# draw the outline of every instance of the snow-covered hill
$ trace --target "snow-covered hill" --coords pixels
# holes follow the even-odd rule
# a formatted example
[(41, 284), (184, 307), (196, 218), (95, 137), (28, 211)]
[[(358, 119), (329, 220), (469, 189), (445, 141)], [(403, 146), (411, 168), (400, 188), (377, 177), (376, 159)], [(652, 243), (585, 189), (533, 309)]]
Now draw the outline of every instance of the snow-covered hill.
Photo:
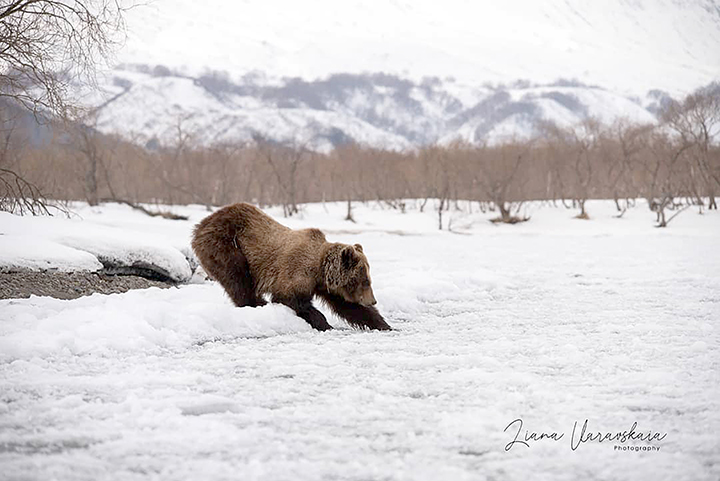
[(248, 141), (258, 136), (321, 150), (350, 141), (384, 148), (403, 149), (461, 138), (473, 142), (495, 142), (533, 135), (542, 121), (570, 126), (591, 115), (609, 123), (621, 117), (640, 122), (655, 122), (654, 111), (667, 95), (679, 97), (720, 77), (720, 5), (708, 0), (613, 0), (608, 2), (516, 0), (510, 3), (451, 0), (444, 2), (363, 2), (356, 0), (337, 2), (222, 1), (208, 6), (189, 0), (158, 0), (128, 11), (128, 40), (102, 85), (104, 93), (86, 98), (88, 105), (101, 105), (98, 127), (105, 132), (117, 132), (141, 142), (173, 142), (180, 126), (200, 143)]
[(505, 141), (516, 137), (525, 138), (535, 135), (540, 124), (549, 121), (563, 126), (576, 124), (591, 115), (609, 124), (619, 118), (645, 123), (654, 122), (653, 108), (664, 98), (662, 93), (635, 100), (600, 88), (565, 81), (543, 86), (517, 83), (509, 87), (467, 87), (457, 83), (432, 78), (419, 83), (386, 74), (339, 74), (311, 82), (295, 79), (274, 80), (261, 76), (249, 76), (233, 83), (226, 74), (210, 74), (194, 77), (173, 73), (164, 67), (128, 66), (116, 71), (105, 87), (105, 100), (96, 97), (93, 102), (100, 104), (97, 128), (105, 132), (116, 132), (149, 145), (171, 144), (178, 139), (179, 126), (183, 134), (191, 134), (197, 143), (248, 142), (258, 137), (324, 151), (350, 141), (372, 146), (400, 150), (436, 143), (445, 143), (460, 139), (475, 143)]

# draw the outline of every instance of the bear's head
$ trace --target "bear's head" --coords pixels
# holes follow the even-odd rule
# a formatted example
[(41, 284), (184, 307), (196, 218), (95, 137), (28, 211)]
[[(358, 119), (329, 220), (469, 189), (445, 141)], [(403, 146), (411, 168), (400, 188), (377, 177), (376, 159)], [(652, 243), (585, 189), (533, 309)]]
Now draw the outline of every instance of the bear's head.
[(367, 306), (375, 306), (376, 302), (372, 288), (368, 262), (360, 244), (350, 245), (337, 244), (334, 248), (329, 251), (325, 261), (324, 276), (325, 286), (330, 293), (343, 297), (346, 301)]

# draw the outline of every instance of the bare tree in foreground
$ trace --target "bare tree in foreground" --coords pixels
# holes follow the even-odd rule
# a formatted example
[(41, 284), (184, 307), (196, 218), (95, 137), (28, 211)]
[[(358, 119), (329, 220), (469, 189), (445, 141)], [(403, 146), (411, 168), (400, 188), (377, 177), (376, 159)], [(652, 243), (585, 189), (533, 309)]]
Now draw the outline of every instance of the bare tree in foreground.
[[(97, 62), (108, 57), (119, 41), (124, 28), (124, 9), (117, 0), (6, 0), (0, 7), (0, 101), (20, 106), (41, 121), (46, 121), (50, 118), (73, 118), (75, 107), (71, 92), (72, 83), (83, 81), (94, 83)], [(3, 188), (0, 192), (0, 209), (11, 209), (17, 206), (33, 205), (43, 198), (38, 188), (26, 181), (18, 171), (5, 166), (1, 176)], [(47, 213), (47, 209), (26, 208), (30, 214)], [(5, 133), (14, 131), (3, 121), (2, 129)]]
[(22, 214), (29, 213), (35, 215), (49, 213), (47, 206), (39, 190), (34, 183), (27, 180), (18, 173), (19, 166), (27, 140), (16, 132), (16, 119), (12, 118), (7, 110), (0, 110), (0, 210), (15, 212)]
[(101, 59), (107, 59), (120, 40), (120, 34), (124, 29), (124, 9), (119, 2), (111, 0), (11, 0), (0, 7), (0, 97), (10, 98), (34, 113), (65, 117), (74, 106), (71, 100), (70, 88), (73, 81), (94, 81), (97, 62)]

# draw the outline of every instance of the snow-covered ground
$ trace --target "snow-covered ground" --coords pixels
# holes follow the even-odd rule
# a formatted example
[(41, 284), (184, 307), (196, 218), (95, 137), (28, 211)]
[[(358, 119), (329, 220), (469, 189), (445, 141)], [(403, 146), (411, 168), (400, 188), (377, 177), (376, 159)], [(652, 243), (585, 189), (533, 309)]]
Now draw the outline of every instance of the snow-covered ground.
[[(571, 210), (531, 205), (529, 223), (510, 226), (490, 224), (489, 213), (451, 211), (444, 216), (452, 231), (439, 231), (431, 201), (424, 212), (383, 210), (374, 205), (355, 207), (356, 224), (343, 221), (344, 204), (306, 205), (300, 218), (280, 219), (292, 227), (318, 226), (334, 241), (362, 243), (370, 261), (378, 305), (395, 332), (355, 332), (334, 318), (335, 331), (316, 333), (284, 306), (235, 309), (215, 283), (191, 284), (166, 290), (152, 289), (66, 301), (38, 297), (0, 301), (0, 479), (308, 479), (677, 479), (700, 480), (720, 477), (720, 335), (717, 328), (720, 317), (720, 214), (685, 211), (665, 229), (652, 228), (653, 215), (642, 204), (616, 220), (611, 203), (590, 202), (591, 221), (573, 220)], [(68, 234), (107, 241), (111, 228), (141, 246), (149, 242), (181, 251), (186, 247), (192, 225), (206, 214), (201, 207), (177, 207), (176, 212), (191, 215), (188, 222), (149, 218), (122, 206), (74, 207), (79, 216), (68, 229), (28, 227), (26, 239), (62, 245)], [(589, 432), (613, 433), (631, 430), (664, 434), (663, 440), (572, 444), (573, 423), (587, 420)], [(504, 449), (513, 439), (519, 417), (530, 432), (564, 434), (559, 441), (543, 439)], [(659, 451), (618, 451), (615, 446), (655, 446)], [(60, 249), (44, 262), (63, 262)], [(93, 252), (91, 239), (79, 251)]]

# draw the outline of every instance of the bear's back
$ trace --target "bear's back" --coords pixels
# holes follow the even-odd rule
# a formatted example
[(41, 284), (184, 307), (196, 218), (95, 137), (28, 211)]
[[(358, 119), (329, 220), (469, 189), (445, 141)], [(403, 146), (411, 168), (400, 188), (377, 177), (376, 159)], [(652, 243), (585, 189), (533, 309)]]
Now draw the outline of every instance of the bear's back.
[(241, 227), (238, 231), (238, 240), (258, 285), (259, 291), (276, 292), (289, 290), (290, 286), (299, 283), (314, 283), (321, 265), (323, 249), (326, 240), (324, 235), (320, 230), (315, 228), (296, 230), (291, 229), (277, 222), (256, 207), (249, 204), (235, 204), (237, 217), (241, 219)]

